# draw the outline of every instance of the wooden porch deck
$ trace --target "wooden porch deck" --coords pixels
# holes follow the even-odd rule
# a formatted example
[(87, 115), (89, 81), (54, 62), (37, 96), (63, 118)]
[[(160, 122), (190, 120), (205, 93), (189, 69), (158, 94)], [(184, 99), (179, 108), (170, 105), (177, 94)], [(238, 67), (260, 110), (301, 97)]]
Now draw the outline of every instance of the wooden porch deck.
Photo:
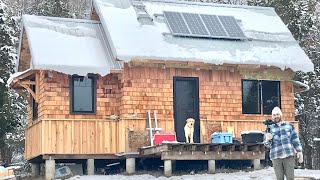
[(197, 143), (188, 144), (184, 143), (164, 143), (157, 145), (138, 148), (138, 152), (109, 153), (97, 154), (45, 154), (31, 159), (29, 162), (36, 164), (45, 161), (46, 164), (62, 162), (82, 161), (87, 160), (87, 169), (91, 169), (92, 173), (87, 174), (94, 174), (94, 160), (103, 159), (111, 159), (126, 160), (126, 170), (129, 175), (135, 172), (135, 158), (151, 158), (160, 157), (164, 162), (164, 176), (172, 176), (172, 164), (177, 160), (208, 160), (208, 173), (215, 173), (215, 160), (253, 160), (253, 165), (255, 169), (260, 168), (260, 160), (265, 159), (265, 147), (263, 143), (223, 143), (216, 144), (208, 143), (209, 144)]
[(152, 155), (156, 155), (161, 156), (161, 160), (236, 160), (265, 159), (265, 146), (261, 143), (254, 143), (236, 144), (230, 143), (212, 144), (192, 143), (194, 144), (178, 143), (162, 143), (161, 145), (149, 146), (140, 148), (139, 151), (140, 156)]
[(253, 165), (256, 170), (260, 167), (260, 160), (265, 158), (265, 147), (263, 143), (255, 143), (235, 144), (231, 143), (215, 144), (209, 144), (195, 143), (191, 144), (181, 143), (165, 143), (158, 145), (139, 148), (139, 155), (142, 156), (155, 155), (160, 156), (163, 161), (164, 159), (164, 173), (167, 177), (172, 175), (172, 161), (179, 160), (208, 160), (208, 173), (215, 173), (215, 160), (253, 160)]
[(32, 158), (28, 161), (33, 162), (41, 161), (49, 159), (119, 159), (134, 158), (157, 157), (161, 157), (162, 160), (237, 160), (260, 159), (265, 159), (265, 146), (261, 143), (243, 143), (239, 144), (231, 143), (194, 143), (190, 144), (182, 143), (163, 143), (158, 145), (144, 147), (140, 147), (137, 152), (109, 153), (100, 153), (94, 154), (90, 153), (84, 154), (46, 154)]

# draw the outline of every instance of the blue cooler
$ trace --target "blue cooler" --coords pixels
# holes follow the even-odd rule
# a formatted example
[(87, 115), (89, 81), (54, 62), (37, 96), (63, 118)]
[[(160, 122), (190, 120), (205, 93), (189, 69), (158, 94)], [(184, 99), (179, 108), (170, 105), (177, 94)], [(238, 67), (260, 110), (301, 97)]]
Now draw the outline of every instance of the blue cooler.
[(232, 137), (232, 133), (213, 133), (211, 136), (212, 143), (231, 143), (233, 142)]

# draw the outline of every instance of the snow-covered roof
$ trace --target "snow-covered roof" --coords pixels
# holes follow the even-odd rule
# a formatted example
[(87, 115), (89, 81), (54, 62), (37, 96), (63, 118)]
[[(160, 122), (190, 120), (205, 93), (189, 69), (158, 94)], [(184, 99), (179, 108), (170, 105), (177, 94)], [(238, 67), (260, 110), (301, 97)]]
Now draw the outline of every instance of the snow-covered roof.
[[(130, 4), (130, 0), (94, 0), (94, 6), (99, 16), (109, 41), (111, 49), (117, 59), (127, 61), (134, 59), (150, 59), (167, 60), (190, 61), (197, 61), (215, 64), (253, 64), (273, 66), (279, 67), (283, 69), (290, 68), (295, 71), (301, 70), (306, 72), (313, 71), (314, 67), (311, 61), (297, 43), (288, 29), (275, 12), (273, 8), (241, 6), (221, 5), (209, 3), (196, 3), (192, 2), (153, 0), (143, 1), (147, 12), (152, 17), (154, 21), (153, 25), (142, 25), (137, 19), (137, 15), (134, 7)], [(251, 40), (239, 41), (224, 40), (218, 39), (177, 37), (170, 35), (170, 31), (163, 17), (156, 15), (163, 14), (163, 11), (169, 11), (234, 16), (240, 22), (240, 26), (245, 34)]]
[(122, 63), (115, 60), (114, 56), (108, 48), (108, 43), (100, 23), (96, 21), (59, 18), (42, 17), (29, 15), (23, 15), (23, 23), (29, 45), (31, 56), (30, 69), (48, 69), (53, 70), (67, 74), (87, 75), (89, 73), (95, 73), (103, 76), (109, 74), (111, 70), (122, 69)]

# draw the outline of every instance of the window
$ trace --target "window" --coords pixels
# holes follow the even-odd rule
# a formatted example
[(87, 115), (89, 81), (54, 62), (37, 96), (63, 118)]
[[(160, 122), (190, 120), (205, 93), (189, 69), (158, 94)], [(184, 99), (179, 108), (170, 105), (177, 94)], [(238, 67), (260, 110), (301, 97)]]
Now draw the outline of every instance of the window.
[[(38, 116), (38, 104), (32, 96), (31, 95), (32, 101), (32, 118), (33, 120), (37, 118)], [(36, 86), (34, 85), (32, 85), (31, 88), (34, 93), (36, 93)]]
[(271, 114), (272, 111), (275, 106), (277, 106), (281, 108), (280, 93), (280, 82), (278, 81), (261, 81), (262, 96), (263, 114)]
[(81, 76), (72, 76), (71, 79), (70, 92), (71, 90), (70, 102), (71, 106), (70, 107), (72, 113), (95, 113), (95, 101), (96, 97), (95, 78), (92, 76), (87, 77)]
[(259, 82), (257, 81), (247, 80), (243, 80), (242, 83), (242, 110), (244, 114), (259, 114), (261, 113), (260, 108), (260, 99)]
[(242, 113), (245, 114), (261, 114), (261, 112), (264, 114), (271, 114), (272, 109), (276, 106), (280, 107), (281, 109), (280, 88), (280, 82), (278, 81), (272, 81), (246, 80), (242, 80)]

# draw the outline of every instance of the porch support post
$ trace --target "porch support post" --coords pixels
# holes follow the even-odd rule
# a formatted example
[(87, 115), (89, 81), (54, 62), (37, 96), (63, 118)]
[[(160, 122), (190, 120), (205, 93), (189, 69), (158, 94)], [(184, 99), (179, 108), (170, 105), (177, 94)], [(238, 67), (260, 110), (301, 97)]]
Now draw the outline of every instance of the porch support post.
[(172, 176), (172, 160), (164, 160), (164, 174), (167, 178), (168, 177)]
[(94, 159), (87, 159), (87, 174), (90, 175), (94, 175)]
[(128, 174), (132, 174), (135, 173), (135, 158), (127, 158), (126, 161), (126, 171)]
[(210, 174), (214, 174), (215, 172), (215, 160), (208, 160), (208, 173)]
[(40, 174), (40, 164), (38, 163), (31, 163), (31, 176), (34, 177), (38, 177)]
[(53, 180), (55, 177), (55, 160), (53, 159), (48, 159), (50, 160), (46, 160), (45, 163), (45, 179), (48, 180)]
[(258, 170), (261, 169), (260, 160), (261, 159), (254, 159), (253, 162), (253, 166), (254, 170)]

